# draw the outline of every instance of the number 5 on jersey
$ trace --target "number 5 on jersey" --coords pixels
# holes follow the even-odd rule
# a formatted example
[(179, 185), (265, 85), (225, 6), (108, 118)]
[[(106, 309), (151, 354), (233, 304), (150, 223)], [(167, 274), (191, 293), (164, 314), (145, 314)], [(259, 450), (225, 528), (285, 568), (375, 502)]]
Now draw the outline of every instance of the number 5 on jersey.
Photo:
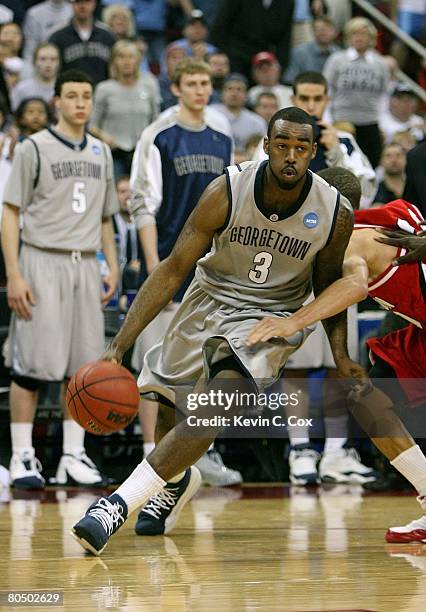
[(253, 263), (258, 264), (253, 267), (255, 268), (250, 269), (248, 276), (251, 281), (260, 284), (264, 284), (268, 277), (271, 265), (273, 260), (273, 256), (268, 252), (259, 252), (254, 256)]
[(74, 183), (73, 190), (72, 206), (73, 212), (80, 214), (86, 212), (86, 199), (85, 188), (86, 186), (84, 182), (78, 181)]

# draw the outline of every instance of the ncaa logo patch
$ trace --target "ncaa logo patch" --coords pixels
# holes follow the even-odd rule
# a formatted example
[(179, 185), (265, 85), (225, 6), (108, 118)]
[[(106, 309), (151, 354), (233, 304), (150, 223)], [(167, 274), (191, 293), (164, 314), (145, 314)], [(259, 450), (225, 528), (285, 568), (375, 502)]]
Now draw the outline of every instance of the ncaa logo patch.
[(95, 155), (99, 155), (101, 152), (101, 150), (99, 146), (94, 144), (93, 146), (92, 144), (92, 151)]
[(304, 226), (310, 229), (313, 229), (318, 225), (319, 221), (318, 215), (314, 212), (310, 212), (305, 215), (303, 219)]

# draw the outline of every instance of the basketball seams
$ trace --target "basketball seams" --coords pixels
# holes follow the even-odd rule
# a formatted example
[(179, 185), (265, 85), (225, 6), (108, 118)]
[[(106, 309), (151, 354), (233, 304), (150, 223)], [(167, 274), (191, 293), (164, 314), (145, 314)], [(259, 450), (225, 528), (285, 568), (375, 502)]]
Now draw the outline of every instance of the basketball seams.
[[(77, 422), (81, 425), (89, 432), (93, 434), (106, 434), (115, 432), (123, 428), (123, 424), (116, 429), (111, 427), (111, 422), (105, 423), (103, 417), (107, 418), (107, 414), (108, 406), (111, 405), (111, 410), (121, 410), (124, 417), (132, 416), (129, 412), (133, 412), (133, 418), (136, 416), (139, 402), (139, 393), (136, 391), (135, 397), (136, 403), (132, 404), (122, 402), (95, 395), (87, 390), (97, 384), (101, 384), (107, 382), (117, 382), (122, 381), (131, 382), (135, 384), (135, 380), (131, 374), (124, 371), (123, 375), (115, 376), (106, 376), (105, 372), (103, 377), (91, 382), (86, 382), (94, 370), (99, 366), (99, 361), (79, 369), (71, 379), (72, 383), (67, 387), (67, 404), (71, 406), (73, 412), (75, 413)], [(83, 425), (80, 412), (87, 413), (83, 416), (89, 417), (95, 424), (104, 431), (98, 432), (93, 431)], [(91, 405), (91, 400), (105, 403), (100, 409), (102, 418), (95, 412), (94, 414), (92, 406), (89, 408), (87, 404)], [(104, 362), (103, 366), (109, 363)], [(117, 364), (113, 364), (115, 369)]]

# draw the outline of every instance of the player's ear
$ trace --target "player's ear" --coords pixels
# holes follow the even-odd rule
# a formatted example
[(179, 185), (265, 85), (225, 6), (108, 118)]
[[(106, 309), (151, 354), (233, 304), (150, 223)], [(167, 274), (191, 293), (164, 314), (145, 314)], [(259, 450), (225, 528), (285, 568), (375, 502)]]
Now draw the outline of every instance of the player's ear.
[(60, 96), (55, 95), (53, 98), (53, 100), (54, 106), (56, 110), (60, 108)]
[(269, 156), (269, 138), (266, 136), (265, 135), (263, 142), (263, 149), (265, 153)]
[(178, 98), (180, 97), (180, 88), (174, 83), (173, 82), (170, 86), (170, 89), (173, 95)]
[(312, 154), (311, 159), (314, 159), (316, 157), (317, 151), (317, 144), (318, 143), (314, 142), (312, 148)]

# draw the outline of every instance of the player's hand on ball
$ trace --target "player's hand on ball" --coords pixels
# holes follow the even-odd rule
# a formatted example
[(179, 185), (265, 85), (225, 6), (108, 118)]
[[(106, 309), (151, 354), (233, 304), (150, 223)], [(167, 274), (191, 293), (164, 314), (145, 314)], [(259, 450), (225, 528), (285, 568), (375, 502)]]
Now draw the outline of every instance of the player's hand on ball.
[(246, 339), (246, 344), (250, 346), (259, 342), (265, 342), (274, 337), (288, 337), (293, 335), (299, 330), (290, 317), (283, 318), (279, 317), (266, 317), (256, 324)]
[(26, 320), (31, 320), (32, 316), (32, 308), (36, 303), (31, 287), (21, 275), (16, 277), (9, 277), (7, 287), (8, 305), (16, 314), (18, 318)]
[(114, 363), (121, 364), (122, 359), (123, 355), (116, 347), (112, 347), (111, 343), (107, 348), (105, 352), (101, 355), (100, 360), (103, 361), (109, 361)]

